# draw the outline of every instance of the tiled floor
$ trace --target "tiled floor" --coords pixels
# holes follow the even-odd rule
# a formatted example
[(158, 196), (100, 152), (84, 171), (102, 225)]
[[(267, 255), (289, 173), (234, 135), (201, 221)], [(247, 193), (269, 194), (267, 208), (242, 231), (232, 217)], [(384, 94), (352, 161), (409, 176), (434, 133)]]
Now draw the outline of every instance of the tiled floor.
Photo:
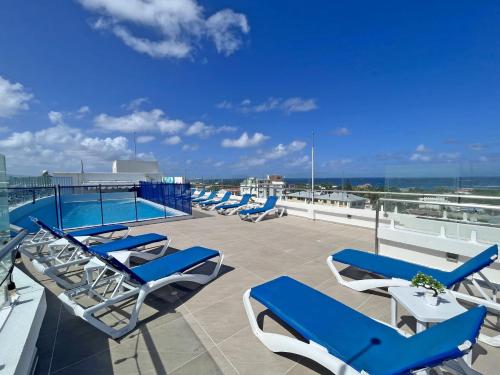
[[(148, 298), (141, 312), (141, 320), (136, 329), (118, 341), (112, 340), (82, 320), (72, 316), (63, 309), (56, 296), (61, 290), (57, 285), (36, 273), (28, 264), (28, 271), (47, 287), (48, 309), (38, 343), (40, 357), (36, 374), (77, 374), (81, 373), (104, 374), (292, 374), (328, 374), (326, 370), (312, 362), (296, 356), (275, 354), (267, 350), (252, 334), (242, 305), (242, 294), (246, 289), (282, 274), (287, 274), (347, 304), (372, 317), (389, 322), (390, 300), (384, 292), (358, 293), (337, 284), (327, 266), (325, 260), (328, 254), (346, 247), (359, 248), (374, 251), (374, 231), (289, 216), (278, 219), (270, 219), (257, 224), (243, 222), (237, 217), (222, 217), (216, 214), (196, 212), (193, 220), (157, 224), (133, 228), (133, 233), (155, 232), (170, 235), (172, 248), (181, 249), (196, 245), (222, 250), (225, 255), (221, 276), (202, 288), (191, 285), (169, 286), (158, 291)], [(500, 361), (500, 350), (480, 343), (474, 350), (474, 368), (485, 374), (497, 374)], [(276, 322), (267, 317), (264, 322), (266, 331), (287, 332)], [(403, 315), (402, 322), (404, 329), (414, 329), (414, 320)], [(108, 318), (113, 319), (118, 317), (114, 311)], [(255, 304), (256, 312), (264, 310)]]

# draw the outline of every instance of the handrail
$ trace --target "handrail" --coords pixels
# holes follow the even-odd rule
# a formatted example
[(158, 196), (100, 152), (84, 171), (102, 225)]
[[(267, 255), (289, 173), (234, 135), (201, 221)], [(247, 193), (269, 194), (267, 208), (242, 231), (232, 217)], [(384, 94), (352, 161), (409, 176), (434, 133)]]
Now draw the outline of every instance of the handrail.
[(27, 235), (29, 233), (24, 229), (22, 229), (15, 237), (8, 242), (7, 243), (0, 251), (0, 259), (1, 259), (6, 255), (13, 251), (22, 241)]
[(452, 202), (432, 201), (409, 200), (399, 199), (385, 198), (381, 198), (380, 201), (385, 202), (406, 203), (410, 203), (430, 205), (449, 206), (467, 208), (476, 208), (492, 210), (496, 211), (500, 211), (500, 206), (487, 205), (468, 203), (456, 203)]

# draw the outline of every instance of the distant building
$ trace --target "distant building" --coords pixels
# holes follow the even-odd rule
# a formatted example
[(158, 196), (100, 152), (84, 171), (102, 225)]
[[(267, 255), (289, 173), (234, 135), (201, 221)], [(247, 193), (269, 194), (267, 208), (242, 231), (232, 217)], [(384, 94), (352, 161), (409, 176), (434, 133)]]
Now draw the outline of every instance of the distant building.
[(240, 183), (240, 194), (251, 194), (258, 198), (266, 198), (269, 196), (277, 196), (281, 199), (284, 195), (284, 191), (286, 186), (286, 183), (282, 176), (276, 175), (268, 175), (266, 179), (261, 179), (254, 177), (249, 177)]
[(159, 166), (157, 161), (123, 160), (114, 160), (112, 166), (112, 172), (82, 172), (52, 172), (52, 181), (54, 185), (68, 186), (95, 185), (120, 185), (137, 184), (141, 181), (146, 181), (161, 182), (164, 176), (160, 171)]
[[(331, 205), (331, 206), (352, 208), (363, 209), (366, 207), (367, 199), (350, 193), (342, 192), (335, 192), (331, 193), (315, 193), (314, 199), (317, 204)], [(292, 201), (297, 201), (310, 202), (312, 199), (312, 195), (310, 191), (301, 191), (293, 193), (287, 195), (287, 200)]]

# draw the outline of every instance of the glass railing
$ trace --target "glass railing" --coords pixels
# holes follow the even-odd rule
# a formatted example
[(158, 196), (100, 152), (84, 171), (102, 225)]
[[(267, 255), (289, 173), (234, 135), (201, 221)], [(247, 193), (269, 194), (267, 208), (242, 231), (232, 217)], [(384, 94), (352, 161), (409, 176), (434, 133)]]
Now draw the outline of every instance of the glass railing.
[[(500, 238), (500, 197), (487, 197), (489, 204), (468, 202), (460, 203), (449, 201), (450, 197), (445, 195), (417, 199), (381, 198), (379, 208), (380, 208), (379, 217), (389, 221), (390, 227), (396, 230), (403, 230), (410, 231), (464, 241), (491, 243), (498, 243)], [(474, 200), (470, 196), (466, 196), (468, 201)], [(484, 201), (486, 197), (479, 197), (478, 200)], [(453, 197), (450, 199), (459, 200), (461, 198)]]
[[(124, 223), (165, 218), (191, 214), (190, 189), (190, 184), (141, 183), (140, 185), (109, 185), (41, 187), (25, 188), (8, 188), (9, 216), (12, 223), (33, 232), (37, 230), (36, 226), (30, 221), (30, 216), (35, 216), (50, 225), (64, 229), (99, 225), (115, 223)], [(146, 188), (153, 188), (159, 193), (155, 196), (149, 196)]]

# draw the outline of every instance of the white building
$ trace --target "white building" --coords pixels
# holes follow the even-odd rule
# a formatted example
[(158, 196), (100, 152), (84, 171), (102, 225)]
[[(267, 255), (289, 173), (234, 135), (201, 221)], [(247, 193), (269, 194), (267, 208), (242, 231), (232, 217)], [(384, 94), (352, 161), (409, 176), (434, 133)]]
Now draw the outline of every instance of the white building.
[(123, 160), (114, 160), (112, 166), (112, 172), (52, 172), (52, 180), (54, 185), (69, 186), (94, 185), (116, 185), (137, 184), (141, 181), (148, 181), (161, 182), (164, 176), (160, 171), (159, 166), (157, 161)]
[[(335, 192), (331, 193), (315, 193), (314, 199), (316, 204), (321, 204), (334, 206), (339, 207), (355, 208), (360, 209), (364, 209), (368, 200), (364, 198), (351, 193), (341, 192)], [(293, 193), (287, 195), (287, 200), (292, 201), (301, 201), (310, 202), (312, 195), (310, 191), (302, 191)]]
[(244, 180), (240, 183), (240, 194), (251, 194), (258, 198), (266, 198), (269, 196), (276, 196), (281, 199), (284, 195), (285, 191), (286, 183), (282, 176), (274, 175), (268, 175), (266, 179), (261, 179), (254, 177), (249, 177)]

